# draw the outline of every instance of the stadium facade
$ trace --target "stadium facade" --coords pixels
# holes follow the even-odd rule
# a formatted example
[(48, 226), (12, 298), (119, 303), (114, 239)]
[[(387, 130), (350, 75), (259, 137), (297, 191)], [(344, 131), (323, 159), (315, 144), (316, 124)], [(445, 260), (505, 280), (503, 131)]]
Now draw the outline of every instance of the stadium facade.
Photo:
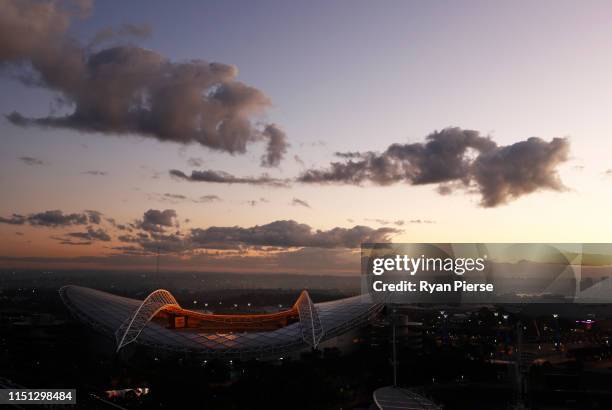
[(62, 287), (59, 291), (62, 300), (76, 318), (103, 333), (115, 338), (117, 352), (132, 343), (140, 344), (163, 350), (197, 355), (206, 358), (255, 358), (278, 357), (316, 348), (368, 323), (382, 308), (381, 304), (372, 303), (368, 296), (359, 296), (323, 303), (313, 303), (307, 291), (303, 291), (293, 306), (287, 310), (273, 313), (259, 314), (215, 314), (182, 308), (170, 292), (163, 290), (156, 290), (143, 300), (132, 299), (89, 288), (69, 285)]

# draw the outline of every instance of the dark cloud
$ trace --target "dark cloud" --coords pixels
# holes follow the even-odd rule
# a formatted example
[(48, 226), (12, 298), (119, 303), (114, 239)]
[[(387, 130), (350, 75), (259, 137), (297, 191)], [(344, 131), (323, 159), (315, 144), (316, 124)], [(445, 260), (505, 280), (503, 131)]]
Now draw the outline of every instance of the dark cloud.
[(0, 217), (0, 223), (15, 225), (22, 225), (26, 223), (27, 221), (27, 217), (22, 215), (16, 214), (12, 214), (9, 218), (4, 217)]
[(270, 124), (265, 127), (262, 135), (268, 139), (267, 152), (262, 158), (262, 165), (270, 167), (274, 166), (278, 166), (284, 154), (286, 153), (288, 144), (286, 134), (275, 124)]
[(77, 225), (83, 225), (91, 223), (96, 224), (100, 224), (100, 217), (101, 213), (89, 210), (82, 213), (75, 213), (65, 214), (60, 210), (49, 210), (42, 212), (30, 214), (26, 216), (18, 214), (14, 214), (7, 218), (3, 217), (0, 217), (0, 223), (19, 225), (29, 224), (33, 226), (58, 227)]
[(28, 165), (44, 165), (44, 162), (38, 158), (26, 156), (23, 156), (18, 158), (19, 160)]
[(293, 198), (291, 205), (296, 206), (300, 206), (308, 208), (312, 208), (311, 207), (308, 202), (305, 201), (297, 198)]
[(169, 171), (170, 175), (173, 177), (193, 182), (207, 182), (212, 183), (235, 184), (263, 185), (277, 187), (286, 187), (289, 185), (289, 181), (285, 179), (274, 178), (265, 173), (256, 177), (237, 177), (227, 172), (211, 170), (193, 171), (188, 175), (179, 170), (174, 169)]
[[(99, 50), (81, 45), (67, 34), (72, 19), (86, 14), (91, 5), (84, 2), (75, 2), (77, 7), (62, 8), (59, 1), (5, 0), (0, 3), (0, 63), (9, 64), (18, 69), (18, 79), (29, 85), (49, 89), (57, 94), (64, 107), (72, 110), (68, 114), (29, 119), (16, 111), (6, 117), (15, 125), (65, 128), (88, 132), (111, 134), (136, 134), (164, 141), (171, 141), (184, 144), (197, 143), (209, 148), (234, 154), (245, 153), (249, 144), (260, 141), (267, 142), (267, 152), (261, 162), (266, 166), (277, 165), (287, 146), (284, 134), (273, 124), (256, 125), (257, 121), (271, 105), (270, 99), (259, 90), (236, 80), (238, 69), (231, 65), (200, 60), (174, 62), (154, 51), (131, 45), (121, 45)], [(119, 34), (142, 35), (148, 30), (126, 25)], [(116, 35), (113, 30), (100, 34), (101, 39)]]
[(466, 154), (470, 148), (480, 151), (488, 150), (495, 147), (495, 143), (487, 137), (481, 137), (477, 131), (465, 130), (457, 128), (448, 128), (441, 131), (432, 133), (426, 137), (426, 143), (400, 144), (392, 144), (384, 153), (366, 152), (335, 153), (347, 162), (333, 162), (328, 170), (308, 170), (300, 176), (299, 181), (310, 183), (343, 183), (360, 184), (366, 182), (371, 182), (380, 185), (387, 185), (402, 181), (417, 184), (437, 183), (465, 178), (469, 168), (469, 159)]
[[(328, 230), (315, 230), (305, 224), (300, 224), (292, 220), (280, 220), (268, 224), (245, 228), (236, 226), (230, 227), (193, 228), (186, 235), (178, 231), (165, 234), (164, 229), (149, 229), (145, 226), (141, 226), (140, 231), (129, 234), (120, 235), (118, 239), (131, 247), (131, 251), (138, 249), (149, 252), (176, 253), (183, 252), (190, 253), (203, 249), (223, 251), (234, 250), (245, 251), (249, 249), (265, 250), (301, 247), (324, 248), (358, 248), (362, 242), (388, 242), (393, 234), (402, 232), (393, 228), (380, 228), (376, 229), (365, 226), (355, 226), (351, 228), (342, 228), (338, 227)], [(152, 215), (156, 215), (153, 219), (158, 222), (163, 221), (166, 225), (156, 224), (156, 227), (171, 227), (175, 217), (168, 218), (155, 213), (148, 213)], [(81, 239), (89, 239), (82, 235)]]
[(57, 238), (52, 237), (52, 239), (58, 240), (60, 244), (64, 245), (77, 246), (84, 245), (82, 246), (87, 246), (92, 244), (92, 242), (90, 241), (86, 241), (78, 242), (65, 239)]
[(532, 138), (507, 146), (499, 147), (479, 155), (473, 163), (472, 168), (473, 177), (482, 196), (481, 204), (486, 207), (492, 207), (541, 189), (548, 189), (558, 191), (566, 190), (556, 170), (558, 164), (567, 161), (569, 152), (569, 145), (566, 139), (554, 138), (550, 143), (538, 138)]
[(135, 244), (128, 247), (123, 247), (131, 253), (137, 252), (152, 253), (176, 253), (190, 251), (191, 247), (188, 241), (184, 239), (180, 232), (166, 234), (159, 230), (153, 231), (149, 230), (148, 232), (138, 232), (134, 234), (117, 236), (121, 242)]
[(91, 175), (96, 176), (103, 176), (107, 175), (107, 173), (106, 171), (92, 170), (87, 170), (89, 171), (84, 171), (83, 174)]
[(91, 241), (102, 241), (107, 242), (111, 240), (110, 235), (106, 231), (101, 228), (94, 229), (93, 227), (89, 226), (86, 232), (75, 232), (67, 233), (66, 236), (79, 239)]
[(167, 209), (162, 211), (154, 209), (150, 209), (144, 213), (142, 221), (138, 225), (139, 228), (149, 232), (163, 232), (167, 228), (176, 226), (177, 222), (176, 220), (177, 214), (175, 210), (171, 209)]
[(427, 136), (425, 143), (393, 144), (382, 153), (368, 152), (335, 153), (345, 162), (332, 162), (329, 168), (306, 170), (297, 180), (304, 183), (332, 183), (360, 185), (367, 182), (382, 186), (402, 182), (415, 185), (438, 184), (438, 193), (448, 194), (458, 187), (478, 192), (482, 195), (481, 206), (493, 207), (541, 189), (560, 190), (564, 189), (556, 170), (557, 166), (568, 160), (569, 142), (564, 138), (554, 138), (550, 143), (535, 137), (506, 146), (499, 146), (488, 137), (482, 136), (476, 131), (454, 127), (435, 132)]
[(85, 214), (87, 214), (89, 222), (95, 224), (100, 224), (101, 222), (101, 218), (103, 214), (101, 212), (93, 210), (84, 210)]
[(358, 248), (362, 242), (388, 242), (391, 235), (400, 231), (392, 228), (383, 228), (375, 229), (365, 226), (356, 226), (352, 228), (344, 228), (338, 227), (328, 230), (313, 230), (310, 226), (291, 220), (282, 220), (263, 225), (258, 225), (250, 228), (234, 227), (212, 227), (204, 229), (196, 228), (191, 230), (189, 238), (194, 247), (218, 249), (236, 248), (242, 246), (308, 247), (331, 248)]
[(63, 212), (59, 210), (53, 210), (29, 215), (27, 219), (31, 225), (48, 226), (52, 227), (87, 224), (89, 220), (87, 214), (79, 213), (63, 214)]
[(452, 186), (448, 184), (442, 184), (438, 186), (436, 190), (437, 190), (438, 194), (444, 196), (452, 194), (453, 190)]
[(179, 235), (171, 234), (169, 235), (161, 235), (148, 239), (137, 241), (143, 250), (148, 252), (171, 253), (178, 253), (190, 250), (190, 245)]

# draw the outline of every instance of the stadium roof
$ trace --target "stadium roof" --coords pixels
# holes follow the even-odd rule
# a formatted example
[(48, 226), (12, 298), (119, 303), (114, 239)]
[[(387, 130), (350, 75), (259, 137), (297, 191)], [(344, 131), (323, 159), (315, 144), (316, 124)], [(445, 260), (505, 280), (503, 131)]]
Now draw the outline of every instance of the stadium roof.
[[(197, 354), (209, 357), (247, 358), (280, 355), (308, 348), (316, 348), (320, 343), (364, 324), (381, 310), (381, 305), (372, 303), (368, 296), (358, 296), (329, 302), (314, 304), (305, 290), (290, 310), (269, 314), (239, 315), (219, 315), (184, 309), (167, 290), (154, 291), (143, 301), (119, 296), (88, 288), (76, 286), (65, 286), (60, 289), (60, 296), (75, 317), (102, 332), (115, 337), (118, 351), (133, 342), (167, 350)], [(184, 328), (174, 328), (163, 321), (161, 317), (171, 320), (175, 317), (184, 317), (191, 325)]]

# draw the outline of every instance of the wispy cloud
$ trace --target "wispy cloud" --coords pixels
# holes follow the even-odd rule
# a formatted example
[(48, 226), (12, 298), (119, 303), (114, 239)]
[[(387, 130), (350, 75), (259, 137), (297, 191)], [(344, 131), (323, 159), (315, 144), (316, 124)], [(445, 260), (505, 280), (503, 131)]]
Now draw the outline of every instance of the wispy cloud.
[(300, 206), (308, 208), (312, 208), (311, 207), (307, 201), (296, 198), (293, 198), (291, 205), (296, 206)]
[(290, 181), (287, 179), (281, 179), (272, 177), (265, 173), (259, 176), (253, 177), (238, 177), (226, 172), (212, 170), (192, 171), (190, 176), (179, 170), (174, 169), (169, 171), (170, 175), (175, 178), (192, 182), (203, 182), (225, 184), (236, 184), (259, 185), (278, 187), (288, 187)]
[(34, 166), (38, 166), (46, 164), (41, 160), (41, 159), (33, 157), (27, 156), (23, 156), (18, 158), (19, 160), (27, 165)]

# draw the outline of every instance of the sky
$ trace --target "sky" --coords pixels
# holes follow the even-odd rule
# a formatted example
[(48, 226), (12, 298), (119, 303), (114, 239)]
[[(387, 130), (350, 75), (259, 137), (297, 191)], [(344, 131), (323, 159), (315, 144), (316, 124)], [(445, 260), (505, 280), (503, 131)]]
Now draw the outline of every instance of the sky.
[(0, 0), (0, 144), (0, 267), (150, 269), (159, 248), (167, 269), (326, 273), (359, 271), (358, 248), (362, 241), (427, 242), (609, 242), (612, 174), (612, 120), (612, 32), (610, 3), (557, 1), (492, 3), (487, 1), (285, 2), (43, 1)]

